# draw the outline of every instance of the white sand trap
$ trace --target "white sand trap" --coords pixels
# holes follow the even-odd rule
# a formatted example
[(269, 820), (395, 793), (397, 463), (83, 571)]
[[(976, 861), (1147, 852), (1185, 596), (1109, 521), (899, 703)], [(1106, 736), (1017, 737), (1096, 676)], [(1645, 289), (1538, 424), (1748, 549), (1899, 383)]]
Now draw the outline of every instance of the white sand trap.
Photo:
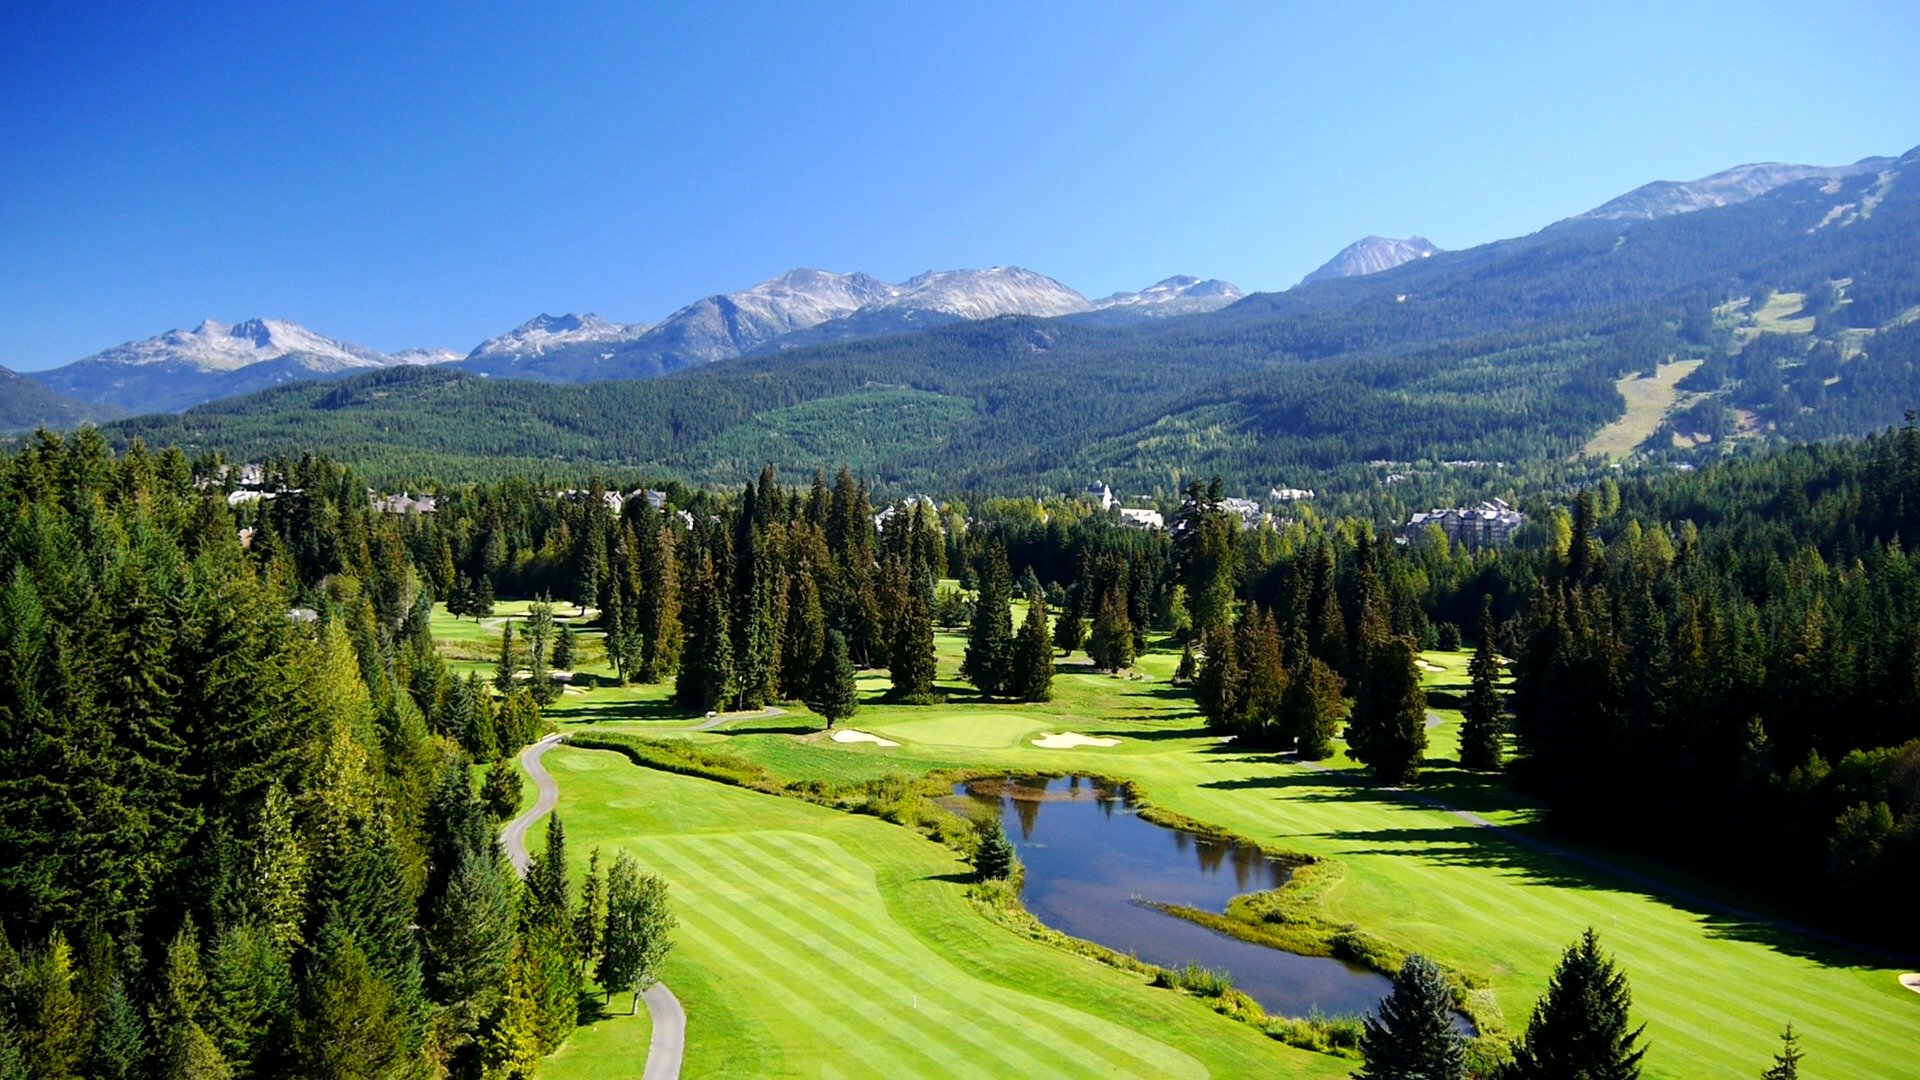
[(1416, 659), (1416, 664), (1419, 669), (1430, 672), (1440, 672), (1449, 670), (1443, 666), (1434, 664), (1424, 659)]
[(1083, 746), (1108, 747), (1119, 745), (1120, 740), (1116, 738), (1098, 738), (1071, 732), (1053, 733), (1043, 732), (1040, 737), (1033, 740), (1031, 744), (1041, 748), (1056, 749), (1065, 749)]
[(1910, 973), (1900, 976), (1899, 982), (1902, 986), (1917, 993), (1920, 993), (1920, 973)]
[(899, 743), (866, 732), (849, 729), (841, 729), (833, 732), (830, 739), (837, 743), (870, 743), (883, 747), (898, 747)]

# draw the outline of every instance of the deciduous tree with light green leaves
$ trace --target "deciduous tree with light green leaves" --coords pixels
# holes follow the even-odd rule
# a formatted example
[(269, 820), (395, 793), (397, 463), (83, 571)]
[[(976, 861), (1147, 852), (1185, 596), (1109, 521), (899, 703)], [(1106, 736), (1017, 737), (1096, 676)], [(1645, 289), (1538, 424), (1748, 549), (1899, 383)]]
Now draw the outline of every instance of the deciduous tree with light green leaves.
[(609, 999), (615, 991), (634, 994), (630, 1012), (637, 1013), (639, 993), (658, 980), (660, 966), (672, 948), (671, 934), (678, 922), (670, 910), (667, 883), (657, 875), (642, 872), (637, 862), (623, 850), (617, 855), (607, 877), (607, 909), (598, 974), (598, 978)]

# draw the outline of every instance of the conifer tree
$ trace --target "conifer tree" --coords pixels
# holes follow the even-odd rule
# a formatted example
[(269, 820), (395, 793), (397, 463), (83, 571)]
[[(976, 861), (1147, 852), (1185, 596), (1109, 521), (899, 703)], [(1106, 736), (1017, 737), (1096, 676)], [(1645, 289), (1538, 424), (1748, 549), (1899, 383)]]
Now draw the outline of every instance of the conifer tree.
[(1107, 670), (1117, 672), (1131, 665), (1135, 657), (1133, 627), (1128, 611), (1126, 595), (1122, 588), (1115, 586), (1108, 589), (1102, 597), (1087, 647), (1089, 656), (1097, 667)]
[(1288, 682), (1276, 626), (1271, 614), (1250, 605), (1242, 614), (1236, 634), (1236, 652), (1245, 671), (1245, 697), (1236, 734), (1254, 746), (1271, 746), (1286, 738), (1280, 723), (1280, 712)]
[(1464, 1080), (1468, 1076), (1463, 1041), (1452, 1025), (1452, 994), (1439, 967), (1422, 955), (1408, 955), (1376, 1013), (1364, 1018), (1360, 1047), (1365, 1063), (1356, 1076), (1365, 1080)]
[(208, 1005), (205, 1029), (223, 1060), (237, 1076), (270, 1075), (285, 1064), (287, 1024), (296, 1007), (294, 977), (289, 957), (278, 950), (266, 932), (254, 924), (241, 922), (225, 927), (218, 936), (207, 969)]
[(501, 646), (497, 660), (493, 683), (496, 690), (503, 694), (510, 692), (514, 686), (517, 667), (516, 654), (513, 646), (514, 624), (510, 621), (505, 621), (502, 626)]
[(1006, 553), (1003, 545), (996, 541), (989, 547), (980, 576), (979, 594), (975, 604), (962, 663), (962, 675), (970, 681), (987, 697), (999, 696), (1006, 691), (1014, 644), (1014, 636), (1010, 608), (1010, 584)]
[(676, 700), (684, 708), (697, 712), (720, 711), (730, 708), (738, 692), (731, 633), (728, 620), (728, 606), (711, 557), (703, 556), (690, 598), (691, 603), (685, 651), (681, 658), (676, 685)]
[[(805, 700), (815, 692), (815, 672), (820, 668), (828, 631), (819, 588), (811, 573), (804, 569), (790, 577), (787, 622), (782, 636), (781, 685), (787, 695)], [(844, 653), (846, 643), (842, 635), (842, 648)]]
[(1502, 737), (1504, 730), (1503, 707), (1497, 687), (1500, 665), (1494, 649), (1494, 631), (1491, 596), (1483, 602), (1478, 641), (1469, 668), (1471, 683), (1469, 694), (1462, 707), (1463, 723), (1460, 734), (1460, 758), (1463, 768), (1492, 771), (1501, 767)]
[(1244, 702), (1245, 673), (1240, 664), (1235, 636), (1228, 626), (1216, 624), (1203, 630), (1201, 640), (1203, 656), (1195, 675), (1193, 692), (1197, 706), (1207, 721), (1208, 731), (1230, 735), (1238, 730)]
[(1297, 757), (1305, 761), (1323, 760), (1333, 754), (1332, 741), (1338, 730), (1343, 708), (1341, 680), (1334, 670), (1317, 656), (1306, 654), (1302, 664), (1289, 684), (1282, 702), (1280, 727), (1294, 739)]
[(1192, 644), (1183, 645), (1181, 656), (1171, 681), (1176, 686), (1192, 685), (1197, 675), (1199, 666)]
[(977, 828), (978, 836), (973, 862), (976, 880), (983, 881), (1006, 879), (1013, 874), (1017, 861), (1017, 856), (998, 818), (990, 818), (980, 823)]
[(27, 958), (20, 989), (15, 995), (21, 1023), (21, 1061), (33, 1077), (78, 1077), (91, 1037), (86, 1007), (76, 993), (71, 949), (64, 935), (56, 932), (46, 946)]
[(1782, 1034), (1783, 1047), (1781, 1053), (1775, 1055), (1774, 1064), (1762, 1074), (1762, 1080), (1799, 1080), (1798, 1066), (1805, 1056), (1798, 1046), (1798, 1038), (1790, 1021)]
[(536, 1074), (540, 1052), (537, 1035), (537, 1007), (533, 998), (529, 959), (523, 949), (517, 949), (509, 965), (506, 996), (486, 1025), (482, 1035), (479, 1053), (482, 1077), (504, 1080), (531, 1080)]
[(579, 950), (579, 962), (583, 971), (591, 971), (600, 951), (605, 915), (605, 902), (599, 847), (590, 850), (587, 874), (583, 878), (580, 900), (574, 916), (574, 937)]
[(1013, 649), (1009, 679), (1005, 689), (1007, 695), (1022, 701), (1041, 702), (1050, 700), (1053, 675), (1053, 646), (1044, 599), (1036, 594), (1028, 602), (1028, 611)]
[(474, 580), (467, 608), (467, 613), (473, 615), (477, 621), (489, 617), (493, 614), (495, 599), (494, 587), (490, 577), (483, 574)]
[(1596, 934), (1590, 927), (1578, 942), (1567, 949), (1549, 981), (1547, 991), (1535, 1006), (1525, 1035), (1515, 1047), (1513, 1064), (1505, 1076), (1510, 1080), (1637, 1080), (1647, 1048), (1635, 1046), (1645, 1027), (1629, 1029), (1631, 996), (1627, 978), (1600, 948)]
[(639, 678), (643, 683), (656, 683), (678, 669), (683, 639), (680, 597), (680, 564), (678, 556), (677, 530), (671, 526), (663, 526), (642, 537), (643, 584), (636, 627), (642, 646)]
[(849, 657), (845, 637), (837, 630), (828, 630), (817, 666), (811, 674), (811, 684), (805, 702), (809, 708), (824, 718), (829, 731), (838, 722), (854, 714), (859, 708), (857, 674)]
[(354, 1080), (399, 1074), (409, 1057), (404, 1022), (398, 1012), (392, 987), (375, 973), (367, 955), (346, 929), (332, 920), (319, 930), (313, 955), (308, 964), (294, 1034), (297, 1074), (319, 1080)]
[(557, 670), (571, 671), (575, 660), (576, 640), (571, 626), (563, 624), (557, 628), (551, 659), (552, 665)]
[[(148, 1055), (147, 1033), (138, 1008), (127, 991), (124, 980), (117, 974), (111, 977), (99, 1003), (92, 1044), (88, 1056), (88, 1073), (103, 1080), (132, 1080), (139, 1075)], [(12, 1077), (0, 1060), (0, 1076)], [(0, 1035), (0, 1043), (5, 1041), (4, 1035)]]
[(925, 598), (918, 589), (908, 592), (894, 640), (890, 668), (893, 699), (908, 703), (926, 703), (933, 697), (936, 674), (936, 661), (931, 613)]
[(511, 882), (506, 866), (492, 854), (460, 850), (459, 859), (438, 901), (433, 905), (425, 933), (424, 964), (429, 995), (444, 1011), (452, 1026), (455, 1046), (466, 1046), (480, 1039), (485, 1020), (497, 1009), (507, 990), (507, 968), (515, 943), (514, 909)]
[(473, 601), (473, 583), (464, 575), (458, 575), (452, 579), (452, 583), (448, 587), (444, 599), (447, 612), (456, 619), (469, 614)]
[(598, 977), (609, 998), (616, 992), (633, 993), (632, 1013), (638, 1011), (638, 994), (657, 980), (659, 969), (672, 946), (671, 933), (678, 924), (669, 907), (667, 883), (655, 875), (641, 872), (633, 858), (622, 850), (616, 857), (607, 878), (607, 909)]
[(1411, 640), (1394, 637), (1375, 646), (1357, 690), (1347, 735), (1351, 755), (1364, 763), (1377, 778), (1392, 784), (1406, 783), (1416, 776), (1426, 748), (1425, 698), (1415, 661), (1415, 651)]
[(1058, 618), (1056, 630), (1056, 643), (1059, 647), (1063, 656), (1069, 655), (1085, 643), (1086, 625), (1084, 620), (1073, 606), (1069, 605)]

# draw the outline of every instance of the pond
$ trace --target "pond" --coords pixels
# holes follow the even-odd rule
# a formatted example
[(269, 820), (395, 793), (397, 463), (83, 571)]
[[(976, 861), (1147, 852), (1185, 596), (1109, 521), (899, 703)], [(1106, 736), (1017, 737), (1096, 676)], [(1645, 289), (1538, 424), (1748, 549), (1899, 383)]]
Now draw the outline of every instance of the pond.
[(955, 786), (955, 797), (988, 814), (997, 807), (1004, 828), (1025, 866), (1023, 900), (1030, 911), (1049, 927), (1168, 968), (1191, 962), (1231, 972), (1235, 985), (1273, 1014), (1302, 1017), (1315, 1008), (1329, 1015), (1370, 1013), (1391, 987), (1388, 978), (1332, 958), (1305, 956), (1246, 942), (1151, 908), (1140, 901), (1169, 903), (1220, 912), (1235, 895), (1280, 887), (1290, 876), (1290, 865), (1253, 848), (1155, 824), (1139, 817), (1128, 790), (1077, 776), (978, 779)]

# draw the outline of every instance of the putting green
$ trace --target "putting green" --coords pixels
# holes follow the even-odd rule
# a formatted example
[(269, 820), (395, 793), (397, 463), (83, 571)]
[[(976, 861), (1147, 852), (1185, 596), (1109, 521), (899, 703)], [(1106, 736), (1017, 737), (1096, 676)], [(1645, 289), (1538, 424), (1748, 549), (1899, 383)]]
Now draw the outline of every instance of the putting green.
[(995, 712), (984, 715), (977, 711), (971, 712), (936, 713), (923, 717), (914, 714), (919, 710), (898, 710), (884, 719), (868, 720), (861, 726), (902, 742), (929, 746), (986, 749), (1006, 748), (1018, 745), (1024, 737), (1047, 726), (1046, 719), (1014, 713)]
[[(544, 758), (558, 781), (571, 854), (582, 864), (589, 848), (624, 849), (669, 881), (681, 928), (664, 976), (689, 1011), (686, 1075), (1065, 1076), (1345, 1075), (1349, 1063), (1288, 1048), (1211, 1011), (1194, 998), (1148, 987), (1143, 980), (1022, 938), (985, 920), (964, 898), (963, 867), (944, 848), (884, 822), (633, 766), (615, 754), (561, 747)], [(543, 1075), (589, 1077), (606, 1059), (591, 1042), (543, 1063)]]

